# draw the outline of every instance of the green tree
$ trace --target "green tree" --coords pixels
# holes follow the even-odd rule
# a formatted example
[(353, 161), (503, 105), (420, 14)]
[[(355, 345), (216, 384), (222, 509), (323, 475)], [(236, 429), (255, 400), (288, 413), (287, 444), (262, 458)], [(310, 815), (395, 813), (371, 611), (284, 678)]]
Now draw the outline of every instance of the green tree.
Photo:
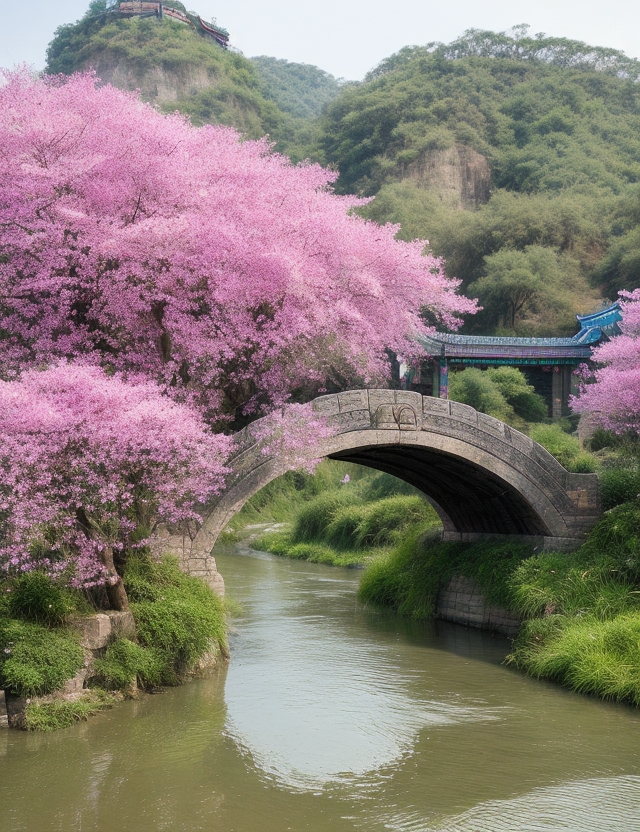
[(544, 305), (561, 305), (566, 303), (560, 291), (562, 273), (556, 253), (552, 250), (541, 246), (529, 246), (523, 251), (502, 249), (484, 259), (486, 275), (469, 286), (469, 291), (477, 295), (482, 303), (490, 307), (499, 324), (506, 329), (515, 332), (528, 311), (538, 309)]

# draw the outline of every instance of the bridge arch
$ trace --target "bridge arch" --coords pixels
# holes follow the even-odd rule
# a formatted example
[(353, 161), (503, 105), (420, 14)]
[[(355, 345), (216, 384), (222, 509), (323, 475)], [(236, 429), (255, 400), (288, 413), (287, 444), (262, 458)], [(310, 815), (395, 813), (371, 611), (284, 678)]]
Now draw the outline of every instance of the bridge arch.
[[(317, 398), (313, 403), (314, 412), (323, 415), (336, 430), (332, 436), (319, 440), (309, 457), (326, 457), (358, 463), (394, 475), (414, 485), (425, 494), (442, 519), (446, 539), (474, 539), (485, 536), (515, 535), (534, 540), (541, 546), (566, 548), (576, 545), (601, 515), (597, 475), (570, 473), (539, 444), (504, 423), (463, 404), (407, 391), (375, 390), (354, 390)], [(231, 461), (232, 471), (225, 492), (205, 508), (203, 525), (197, 530), (163, 530), (156, 539), (156, 549), (178, 554), (186, 570), (222, 584), (209, 553), (222, 529), (251, 496), (287, 470), (280, 459), (264, 455), (251, 427), (238, 436), (238, 451)]]

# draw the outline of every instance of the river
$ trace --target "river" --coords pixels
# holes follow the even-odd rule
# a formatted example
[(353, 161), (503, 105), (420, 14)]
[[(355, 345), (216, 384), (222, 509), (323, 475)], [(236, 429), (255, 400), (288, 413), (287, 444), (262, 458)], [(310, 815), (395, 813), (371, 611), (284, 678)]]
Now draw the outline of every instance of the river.
[(209, 678), (124, 704), (81, 725), (48, 736), (0, 730), (0, 831), (5, 832), (144, 832), (190, 830), (213, 832), (342, 832), (347, 830), (437, 832), (640, 832), (640, 713), (630, 708), (595, 701), (525, 677), (501, 664), (510, 644), (506, 639), (443, 623), (410, 623), (357, 605), (355, 595), (359, 573), (256, 554), (220, 553), (216, 556), (230, 596), (242, 604), (242, 615), (233, 621), (231, 664)]

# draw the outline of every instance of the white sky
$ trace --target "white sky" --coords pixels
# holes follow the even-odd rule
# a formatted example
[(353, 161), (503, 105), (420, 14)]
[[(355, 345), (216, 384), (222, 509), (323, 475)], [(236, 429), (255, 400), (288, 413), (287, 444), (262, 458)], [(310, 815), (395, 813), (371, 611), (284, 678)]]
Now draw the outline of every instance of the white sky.
[[(248, 57), (263, 54), (316, 65), (338, 77), (359, 80), (381, 60), (406, 45), (453, 40), (469, 27), (503, 31), (523, 22), (530, 24), (532, 33), (540, 32), (622, 50), (631, 57), (640, 57), (640, 0), (439, 0), (396, 0), (389, 2), (382, 0), (290, 0), (188, 0), (185, 4), (206, 19), (216, 16), (219, 23), (230, 31), (232, 43)], [(84, 14), (90, 0), (0, 0), (0, 66), (8, 67), (25, 62), (40, 70), (44, 65), (46, 47), (58, 25), (75, 21)]]

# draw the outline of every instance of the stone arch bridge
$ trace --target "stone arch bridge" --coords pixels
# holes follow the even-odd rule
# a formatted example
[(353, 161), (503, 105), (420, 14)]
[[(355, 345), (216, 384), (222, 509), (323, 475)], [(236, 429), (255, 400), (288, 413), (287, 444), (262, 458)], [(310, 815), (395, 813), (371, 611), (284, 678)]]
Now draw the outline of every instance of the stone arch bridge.
[[(313, 403), (314, 412), (324, 415), (337, 431), (310, 450), (310, 458), (327, 457), (357, 463), (395, 475), (420, 489), (432, 504), (442, 520), (445, 539), (459, 540), (516, 535), (544, 548), (574, 548), (601, 515), (597, 475), (570, 473), (538, 443), (502, 422), (465, 405), (412, 392), (373, 389), (349, 391), (317, 398)], [(210, 554), (216, 539), (233, 515), (259, 490), (288, 469), (279, 458), (265, 456), (250, 427), (238, 435), (238, 449), (231, 462), (232, 471), (225, 492), (205, 508), (201, 528), (163, 530), (156, 535), (155, 550), (177, 554), (187, 572), (207, 578), (221, 592), (224, 586)]]

